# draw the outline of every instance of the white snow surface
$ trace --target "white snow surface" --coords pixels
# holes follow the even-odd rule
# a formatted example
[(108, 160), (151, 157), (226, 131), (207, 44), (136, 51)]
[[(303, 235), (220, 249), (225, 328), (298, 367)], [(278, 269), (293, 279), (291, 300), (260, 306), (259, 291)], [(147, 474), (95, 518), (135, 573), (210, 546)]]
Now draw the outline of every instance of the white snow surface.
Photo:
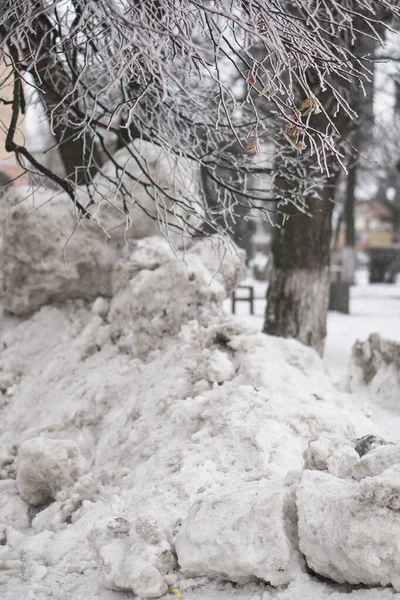
[[(391, 468), (397, 474), (397, 445), (374, 448), (362, 458), (354, 455), (353, 439), (380, 432), (352, 394), (336, 389), (316, 352), (294, 341), (269, 337), (222, 311), (223, 300), (243, 275), (243, 256), (239, 251), (226, 254), (223, 269), (207, 244), (196, 245), (178, 259), (161, 239), (140, 240), (113, 262), (110, 278), (111, 297), (60, 301), (42, 306), (28, 318), (2, 313), (0, 345), (0, 478), (0, 597), (9, 600), (52, 598), (67, 600), (146, 598), (166, 594), (171, 587), (181, 590), (185, 599), (299, 600), (338, 599), (349, 589), (321, 583), (308, 573), (299, 550), (296, 511), (306, 511), (319, 522), (321, 511), (328, 510), (327, 529), (338, 520), (329, 501), (329, 485), (313, 490), (313, 478), (332, 481), (333, 489), (344, 489), (343, 529), (351, 523), (352, 490), (363, 495), (369, 530), (368, 544), (385, 548), (387, 562), (375, 560), (373, 576), (367, 577), (365, 564), (356, 552), (360, 576), (351, 579), (346, 572), (340, 581), (398, 585), (397, 541), (391, 533), (399, 527), (397, 487), (390, 488)], [(354, 600), (386, 600), (396, 594), (391, 589), (354, 590)], [(300, 550), (308, 556), (308, 525), (301, 522)], [(363, 540), (357, 532), (347, 540), (346, 552), (353, 556), (355, 544)], [(353, 468), (367, 462), (360, 481), (355, 478)], [(379, 514), (388, 515), (388, 525), (380, 531)], [(390, 459), (374, 460), (375, 453), (390, 453)], [(293, 495), (300, 482), (299, 500), (297, 508)], [(235, 589), (225, 579), (245, 585)]]

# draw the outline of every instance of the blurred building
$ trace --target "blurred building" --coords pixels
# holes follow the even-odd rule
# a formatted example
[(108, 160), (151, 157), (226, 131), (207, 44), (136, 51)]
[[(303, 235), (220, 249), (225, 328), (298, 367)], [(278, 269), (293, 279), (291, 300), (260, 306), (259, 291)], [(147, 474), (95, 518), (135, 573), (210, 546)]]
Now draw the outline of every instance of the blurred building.
[[(360, 201), (356, 202), (355, 213), (356, 247), (357, 251), (364, 251), (370, 248), (391, 246), (396, 235), (394, 231), (393, 224), (392, 212), (388, 206), (378, 200), (371, 200), (369, 201)], [(344, 245), (345, 235), (343, 223), (340, 223), (340, 231), (337, 240), (337, 248), (342, 248)]]
[[(59, 175), (63, 175), (63, 171), (58, 150), (56, 147), (54, 138), (51, 132), (45, 111), (34, 89), (25, 85), (26, 114), (20, 117), (15, 137), (15, 142), (26, 147), (34, 158)], [(10, 124), (12, 113), (12, 106), (6, 103), (12, 101), (13, 93), (13, 81), (11, 77), (6, 81), (10, 71), (6, 64), (0, 61), (0, 97), (6, 102), (0, 102), (0, 170), (14, 180), (15, 185), (27, 185), (32, 178), (32, 173), (27, 173), (18, 163), (14, 154), (6, 151), (5, 146), (7, 132)]]
[[(13, 153), (7, 152), (5, 148), (6, 138), (7, 132), (10, 124), (12, 113), (12, 106), (6, 103), (12, 101), (13, 93), (13, 82), (11, 77), (4, 85), (1, 85), (6, 79), (9, 74), (9, 70), (4, 62), (0, 62), (0, 84), (1, 88), (0, 97), (2, 101), (0, 101), (0, 170), (8, 175), (11, 179), (15, 180), (15, 185), (22, 184), (27, 182), (27, 177), (23, 175), (24, 171), (18, 164)], [(15, 137), (16, 143), (23, 144), (25, 140), (25, 127), (23, 116), (19, 121)]]

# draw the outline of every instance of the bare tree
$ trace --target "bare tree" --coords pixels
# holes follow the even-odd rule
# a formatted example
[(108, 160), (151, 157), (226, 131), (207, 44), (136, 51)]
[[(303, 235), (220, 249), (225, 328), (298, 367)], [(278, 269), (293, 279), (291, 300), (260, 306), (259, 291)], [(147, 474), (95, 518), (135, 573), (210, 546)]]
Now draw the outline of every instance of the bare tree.
[[(332, 233), (332, 215), (337, 185), (345, 170), (339, 170), (335, 153), (327, 153), (327, 168), (319, 189), (304, 190), (303, 198), (307, 208), (302, 215), (295, 211), (288, 200), (299, 187), (297, 179), (286, 180), (281, 178), (276, 181), (276, 193), (287, 201), (286, 218), (275, 232), (272, 246), (273, 264), (270, 280), (264, 328), (265, 332), (286, 337), (293, 337), (313, 347), (322, 353), (326, 335), (326, 321), (329, 298), (330, 274), (330, 249)], [(341, 110), (335, 121), (337, 137), (336, 150), (340, 149), (343, 161), (349, 167), (346, 182), (347, 199), (345, 203), (347, 256), (348, 260), (347, 271), (352, 272), (355, 261), (354, 217), (355, 163), (369, 130), (371, 135), (372, 92), (374, 49), (377, 40), (367, 35), (369, 31), (367, 23), (359, 15), (354, 17), (353, 23), (359, 34), (355, 39), (345, 31), (341, 34), (343, 46), (350, 48), (368, 74), (362, 87), (357, 79), (352, 79), (344, 85), (334, 72), (328, 76), (332, 88), (339, 90), (349, 109), (347, 113)], [(329, 90), (324, 90), (317, 78), (309, 74), (309, 80), (315, 95), (326, 108), (332, 103), (332, 96)], [(302, 166), (305, 171), (304, 180), (308, 182), (312, 179), (310, 156), (306, 156)], [(325, 124), (319, 113), (311, 116), (311, 122), (318, 130)], [(377, 22), (374, 30), (384, 33), (382, 24)]]
[[(328, 113), (310, 86), (308, 73), (312, 72), (342, 110), (350, 112), (346, 100), (332, 81), (333, 74), (343, 82), (364, 79), (364, 68), (338, 34), (344, 31), (355, 38), (360, 32), (354, 25), (356, 15), (366, 24), (367, 34), (379, 40), (375, 10), (381, 7), (397, 15), (395, 4), (382, 0), (233, 1), (217, 0), (211, 3), (194, 0), (69, 0), (1, 0), (0, 45), (4, 58), (13, 70), (13, 116), (8, 128), (6, 147), (25, 165), (53, 179), (68, 192), (82, 215), (90, 215), (94, 194), (85, 206), (78, 203), (75, 191), (76, 184), (92, 185), (94, 176), (117, 147), (130, 147), (131, 140), (139, 136), (160, 145), (168, 152), (189, 157), (201, 163), (213, 175), (217, 166), (232, 170), (232, 181), (215, 181), (224, 188), (220, 195), (221, 209), (234, 211), (239, 191), (258, 207), (265, 195), (246, 187), (247, 174), (274, 169), (274, 165), (251, 164), (248, 156), (258, 153), (260, 145), (274, 137), (270, 128), (271, 115), (261, 114), (254, 99), (259, 95), (267, 99), (286, 134), (300, 151), (307, 146), (313, 154), (321, 171), (327, 170), (327, 153), (338, 155), (334, 145), (335, 129), (332, 112)], [(35, 87), (47, 111), (67, 175), (65, 180), (58, 178), (30, 156), (26, 148), (15, 142), (16, 122), (25, 107), (24, 85)], [(149, 193), (156, 203), (158, 194), (168, 195), (170, 210), (176, 202), (184, 202), (149, 182)], [(310, 122), (310, 116), (317, 111), (324, 113), (323, 126), (317, 129)], [(309, 107), (304, 111), (296, 103), (294, 84)], [(256, 42), (264, 50), (262, 59), (252, 51)], [(243, 151), (242, 155), (229, 151), (235, 140)], [(231, 87), (232, 73), (239, 77), (242, 86)], [(132, 149), (132, 161), (140, 163), (140, 155)], [(125, 165), (116, 165), (117, 172)], [(238, 171), (242, 176), (238, 185)]]
[[(220, 231), (233, 220), (242, 218), (243, 208), (257, 210), (267, 218), (273, 201), (275, 222), (283, 219), (282, 233), (292, 230), (294, 236), (278, 235), (277, 242), (286, 256), (291, 251), (297, 256), (297, 230), (302, 225), (311, 227), (309, 248), (294, 266), (325, 249), (313, 281), (302, 281), (317, 291), (321, 280), (327, 281), (325, 248), (329, 247), (331, 199), (327, 176), (333, 185), (342, 161), (342, 123), (355, 116), (345, 92), (348, 86), (362, 86), (369, 73), (362, 58), (354, 54), (353, 41), (363, 35), (381, 45), (381, 14), (400, 17), (399, 3), (379, 0), (188, 0), (0, 0), (0, 50), (13, 75), (0, 82), (0, 87), (13, 86), (12, 117), (7, 129), (6, 147), (25, 168), (57, 183), (75, 203), (78, 218), (95, 218), (100, 202), (114, 203), (128, 221), (132, 204), (157, 219), (164, 232), (174, 226), (190, 235), (204, 235), (204, 230), (190, 217), (198, 215), (209, 231)], [(163, 187), (152, 176), (137, 144), (132, 143), (138, 138), (151, 142), (172, 157), (183, 157), (200, 165), (214, 187), (217, 200), (210, 208), (204, 198), (202, 211), (190, 190)], [(14, 140), (18, 119), (25, 110), (25, 88), (33, 86), (45, 108), (64, 166), (66, 178), (55, 174)], [(134, 196), (135, 184), (140, 181), (155, 209), (151, 211)], [(291, 329), (290, 334), (320, 348), (324, 332), (304, 336)], [(101, 175), (117, 193), (109, 195), (98, 184)], [(271, 190), (265, 190), (264, 174), (270, 175)], [(103, 167), (107, 159), (113, 166), (113, 172)], [(179, 178), (179, 161), (172, 166)], [(294, 298), (300, 286), (293, 286)], [(295, 320), (304, 317), (302, 309)], [(83, 185), (88, 194), (79, 193)], [(127, 176), (133, 185), (126, 185)], [(321, 226), (313, 227), (322, 218)]]

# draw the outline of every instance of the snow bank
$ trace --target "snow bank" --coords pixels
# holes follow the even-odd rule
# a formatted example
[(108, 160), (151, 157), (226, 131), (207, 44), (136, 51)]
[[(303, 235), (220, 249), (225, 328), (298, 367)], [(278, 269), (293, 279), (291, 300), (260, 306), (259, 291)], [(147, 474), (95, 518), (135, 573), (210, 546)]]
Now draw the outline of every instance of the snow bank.
[(383, 338), (378, 334), (374, 333), (364, 342), (359, 341), (353, 346), (348, 377), (348, 388), (353, 392), (360, 390), (366, 391), (371, 401), (390, 409), (398, 410), (400, 406), (400, 343)]
[[(292, 340), (268, 337), (223, 314), (222, 301), (242, 275), (243, 259), (239, 252), (229, 253), (217, 275), (211, 266), (217, 264), (206, 244), (194, 246), (179, 262), (165, 243), (154, 238), (136, 242), (123, 257), (113, 263), (110, 277), (112, 298), (98, 297), (92, 304), (74, 299), (55, 306), (44, 306), (27, 320), (3, 314), (0, 341), (1, 420), (0, 447), (0, 507), (17, 497), (15, 513), (6, 510), (2, 536), (0, 581), (6, 586), (6, 600), (43, 594), (64, 600), (95, 595), (99, 589), (106, 599), (116, 597), (111, 590), (126, 591), (145, 598), (164, 594), (170, 586), (185, 588), (209, 578), (249, 581), (261, 579), (279, 586), (302, 578), (303, 560), (299, 552), (293, 493), (303, 469), (305, 451), (311, 464), (350, 476), (348, 481), (328, 473), (306, 472), (299, 503), (299, 512), (313, 503), (313, 477), (321, 476), (353, 487), (367, 485), (352, 478), (352, 468), (364, 460), (350, 441), (371, 431), (371, 422), (333, 387), (316, 352)], [(364, 501), (386, 512), (398, 500), (387, 488), (384, 470), (392, 467), (383, 456), (386, 450), (371, 446), (370, 454), (380, 451), (381, 478), (373, 487), (363, 489)], [(397, 563), (390, 547), (386, 547), (389, 558), (378, 581), (388, 582)], [(50, 502), (49, 506), (32, 508), (31, 503)], [(378, 536), (369, 540), (370, 546), (384, 540)], [(79, 468), (81, 454), (85, 460), (85, 473)], [(315, 493), (318, 509), (325, 501)], [(369, 473), (377, 474), (372, 460)]]

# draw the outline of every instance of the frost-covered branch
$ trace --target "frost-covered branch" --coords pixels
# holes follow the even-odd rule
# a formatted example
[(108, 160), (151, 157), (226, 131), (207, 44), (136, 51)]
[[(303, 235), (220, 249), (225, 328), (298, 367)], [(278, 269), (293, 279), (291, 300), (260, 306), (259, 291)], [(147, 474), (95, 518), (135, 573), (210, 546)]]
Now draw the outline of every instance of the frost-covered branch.
[[(225, 0), (204, 1), (184, 0), (3, 0), (0, 18), (0, 47), (5, 61), (12, 69), (20, 91), (13, 104), (22, 110), (24, 99), (23, 88), (33, 87), (44, 106), (65, 168), (67, 186), (74, 190), (74, 202), (82, 202), (76, 195), (77, 186), (84, 185), (89, 193), (86, 206), (80, 204), (81, 212), (95, 210), (99, 197), (106, 198), (96, 181), (105, 161), (118, 149), (126, 149), (124, 162), (116, 163), (114, 176), (107, 179), (122, 196), (123, 211), (128, 214), (133, 195), (117, 182), (122, 173), (146, 183), (149, 198), (157, 205), (166, 207), (166, 224), (177, 206), (194, 213), (199, 212), (191, 193), (183, 191), (178, 195), (155, 182), (133, 141), (140, 138), (151, 142), (168, 155), (195, 161), (207, 169), (215, 186), (222, 211), (234, 211), (234, 205), (245, 201), (249, 207), (265, 210), (267, 200), (281, 200), (268, 195), (265, 174), (275, 176), (276, 152), (288, 157), (279, 161), (279, 176), (301, 178), (303, 155), (325, 177), (334, 157), (340, 161), (339, 132), (336, 117), (338, 111), (350, 118), (354, 115), (345, 90), (350, 86), (361, 86), (368, 77), (368, 57), (356, 56), (352, 49), (357, 36), (368, 36), (382, 46), (382, 20), (390, 27), (390, 20), (400, 16), (397, 3), (384, 0)], [(304, 211), (304, 190), (301, 186), (292, 200)], [(48, 173), (30, 161), (37, 171), (48, 177)], [(174, 162), (178, 176), (180, 162)]]

